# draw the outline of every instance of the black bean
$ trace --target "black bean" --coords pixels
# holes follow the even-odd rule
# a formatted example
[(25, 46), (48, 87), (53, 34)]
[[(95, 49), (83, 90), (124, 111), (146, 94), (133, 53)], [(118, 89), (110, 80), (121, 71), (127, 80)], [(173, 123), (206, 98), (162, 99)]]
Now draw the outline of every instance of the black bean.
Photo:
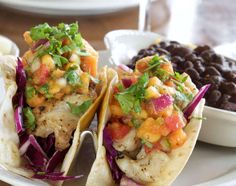
[(169, 56), (171, 54), (166, 50), (161, 48), (157, 48), (156, 51), (157, 52), (161, 55), (165, 55)]
[(171, 62), (173, 63), (184, 62), (184, 59), (179, 56), (174, 56), (173, 58), (172, 56)]
[(213, 54), (211, 57), (213, 58), (211, 59), (212, 61), (210, 62), (220, 64), (222, 65), (225, 61), (223, 56), (216, 54)]
[(187, 68), (185, 71), (191, 78), (196, 80), (200, 79), (199, 73), (194, 69), (192, 68)]
[(191, 53), (191, 50), (187, 48), (183, 47), (179, 47), (175, 48), (172, 52), (173, 57), (174, 56), (178, 56), (183, 57), (187, 54)]
[(203, 52), (199, 55), (205, 60), (206, 64), (210, 63), (212, 56), (214, 53), (212, 51), (208, 50)]
[(197, 60), (197, 58), (196, 54), (192, 53), (188, 54), (184, 56), (185, 60), (194, 61), (196, 58)]
[(232, 82), (223, 82), (225, 83), (221, 83), (220, 90), (221, 88), (221, 91), (226, 93), (230, 95), (233, 94), (235, 94), (236, 92), (236, 84)]
[(141, 49), (138, 53), (138, 55), (142, 55), (146, 54), (146, 49)]
[(153, 44), (148, 47), (151, 48), (155, 49), (159, 48), (159, 45), (155, 44)]
[(161, 48), (166, 48), (169, 44), (169, 42), (165, 41), (161, 41), (159, 44)]
[(199, 55), (204, 51), (212, 49), (207, 45), (202, 45), (204, 46), (199, 46), (194, 49), (194, 52)]
[(221, 74), (215, 67), (209, 66), (211, 67), (207, 67), (205, 70), (204, 75), (212, 75), (221, 76)]
[(183, 63), (185, 69), (186, 68), (193, 68), (194, 66), (192, 62), (191, 61), (187, 61)]
[(208, 102), (215, 103), (219, 101), (221, 97), (221, 95), (222, 95), (220, 91), (216, 90), (214, 90), (209, 94), (208, 101)]
[(230, 71), (226, 71), (223, 75), (224, 75), (224, 77), (228, 80), (236, 83), (236, 74)]

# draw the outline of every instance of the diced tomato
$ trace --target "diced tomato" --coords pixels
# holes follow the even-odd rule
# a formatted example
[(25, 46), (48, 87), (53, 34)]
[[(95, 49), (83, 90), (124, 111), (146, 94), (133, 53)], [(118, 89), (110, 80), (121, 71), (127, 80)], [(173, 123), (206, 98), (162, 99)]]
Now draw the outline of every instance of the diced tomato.
[(148, 67), (148, 62), (146, 61), (141, 61), (137, 63), (136, 64), (135, 70), (136, 68), (138, 71), (142, 73), (145, 72), (145, 71)]
[(108, 127), (108, 131), (111, 136), (112, 139), (114, 140), (118, 140), (123, 138), (128, 134), (131, 129), (132, 128), (127, 125), (123, 124), (122, 124), (118, 122), (113, 122), (112, 124), (108, 124), (107, 129)]
[(115, 94), (119, 92), (119, 88), (116, 86), (115, 85), (113, 89), (114, 93)]
[(179, 129), (184, 127), (185, 124), (184, 123), (181, 119), (178, 113), (175, 113), (170, 116), (166, 118), (165, 119), (165, 123), (168, 129), (170, 129), (170, 131), (175, 131)]
[(37, 84), (42, 85), (46, 83), (48, 78), (50, 74), (49, 75), (49, 70), (47, 66), (45, 64), (41, 64), (39, 69), (35, 72), (34, 77), (33, 79), (35, 84)]
[(168, 139), (171, 145), (171, 148), (176, 148), (183, 145), (185, 142), (187, 138), (187, 135), (184, 130), (180, 128), (181, 129), (176, 130), (176, 131), (171, 133), (168, 137)]

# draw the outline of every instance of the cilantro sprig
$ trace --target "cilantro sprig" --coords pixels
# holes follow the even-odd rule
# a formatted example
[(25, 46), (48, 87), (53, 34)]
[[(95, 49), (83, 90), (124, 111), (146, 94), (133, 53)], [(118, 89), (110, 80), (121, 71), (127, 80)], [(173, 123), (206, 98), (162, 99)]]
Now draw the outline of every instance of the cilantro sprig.
[(119, 103), (123, 112), (126, 114), (130, 113), (132, 111), (130, 110), (134, 110), (136, 113), (140, 113), (141, 111), (141, 101), (144, 99), (145, 89), (148, 83), (149, 77), (148, 73), (144, 73), (138, 80), (138, 82), (130, 87), (121, 92), (118, 93), (114, 96), (115, 98)]
[(36, 119), (33, 113), (31, 108), (29, 107), (25, 107), (27, 108), (23, 108), (24, 118), (25, 118), (25, 122), (24, 122), (26, 126), (24, 126), (28, 129), (34, 130), (36, 126)]
[[(36, 50), (36, 57), (40, 57), (46, 54), (50, 54), (53, 58), (55, 62), (55, 63), (58, 67), (62, 67), (64, 64), (68, 63), (68, 59), (62, 56), (64, 53), (72, 51), (76, 51), (77, 54), (82, 56), (90, 54), (84, 50), (83, 47), (82, 39), (81, 35), (78, 30), (79, 28), (77, 21), (76, 23), (68, 24), (61, 23), (56, 26), (49, 26), (48, 23), (41, 24), (32, 28), (30, 31), (30, 35), (33, 41), (35, 42), (39, 41), (43, 39), (48, 41), (47, 44), (40, 45)], [(68, 42), (68, 44), (64, 45), (65, 38)]]
[(69, 105), (69, 106), (71, 110), (72, 114), (74, 114), (78, 116), (80, 116), (85, 113), (92, 104), (93, 102), (92, 100), (88, 100), (79, 105), (73, 104), (69, 102), (66, 103)]

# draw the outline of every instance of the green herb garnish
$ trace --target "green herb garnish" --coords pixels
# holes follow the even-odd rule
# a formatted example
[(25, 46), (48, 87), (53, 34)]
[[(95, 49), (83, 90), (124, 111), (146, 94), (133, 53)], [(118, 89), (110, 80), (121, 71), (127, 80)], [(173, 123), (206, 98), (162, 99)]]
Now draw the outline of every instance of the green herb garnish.
[(153, 148), (153, 144), (150, 142), (144, 139), (141, 139), (141, 143), (145, 145), (149, 148)]
[[(56, 66), (61, 67), (65, 64), (68, 63), (68, 59), (60, 55), (72, 51), (76, 51), (77, 54), (81, 56), (86, 56), (90, 55), (88, 52), (83, 49), (82, 37), (78, 31), (79, 27), (77, 21), (76, 23), (68, 24), (61, 23), (56, 26), (50, 26), (46, 23), (38, 25), (39, 26), (33, 27), (30, 31), (30, 35), (33, 41), (37, 42), (38, 41), (43, 39), (49, 42), (47, 43), (49, 44), (40, 45), (36, 50), (36, 57), (40, 57), (46, 54), (50, 54), (53, 58), (55, 62)], [(66, 45), (62, 43), (66, 40), (65, 39), (69, 41), (70, 42)]]
[(29, 129), (34, 130), (36, 126), (35, 121), (36, 123), (36, 120), (31, 108), (29, 107), (25, 107), (27, 108), (23, 108), (23, 112), (25, 117), (25, 125), (27, 129)]
[(134, 118), (133, 117), (131, 121), (132, 123), (135, 128), (139, 128), (141, 124), (141, 123), (138, 119)]
[(84, 102), (80, 105), (73, 104), (69, 102), (66, 103), (69, 105), (69, 106), (71, 110), (72, 114), (74, 114), (78, 116), (80, 116), (86, 112), (88, 108), (92, 105), (92, 100), (88, 100)]
[(206, 120), (206, 117), (199, 117), (193, 116), (189, 118), (191, 119), (202, 120)]
[(148, 79), (149, 79), (148, 73), (144, 73), (138, 80), (138, 82), (130, 87), (121, 92), (117, 93), (115, 96), (116, 99), (119, 103), (124, 113), (127, 114), (132, 110), (133, 110), (138, 113), (141, 112), (141, 106), (140, 104), (141, 102), (144, 98), (145, 93), (145, 89), (148, 83)]
[(45, 84), (39, 88), (39, 92), (42, 94), (44, 94), (46, 98), (51, 98), (54, 96), (50, 94), (49, 91), (49, 85), (47, 84)]
[(64, 76), (69, 84), (75, 86), (75, 85), (79, 85), (80, 83), (80, 78), (76, 70), (72, 69), (69, 69), (65, 74)]
[(26, 86), (26, 90), (25, 91), (26, 97), (27, 99), (31, 99), (36, 93), (36, 89), (32, 86)]

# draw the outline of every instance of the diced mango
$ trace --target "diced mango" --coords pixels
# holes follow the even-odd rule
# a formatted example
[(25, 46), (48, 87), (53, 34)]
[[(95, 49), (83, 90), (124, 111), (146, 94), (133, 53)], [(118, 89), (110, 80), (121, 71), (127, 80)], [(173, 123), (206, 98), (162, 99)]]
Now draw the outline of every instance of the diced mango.
[(118, 105), (110, 105), (110, 109), (112, 116), (117, 117), (123, 117), (124, 115), (124, 114), (120, 106)]
[(171, 145), (171, 148), (176, 148), (183, 145), (187, 139), (187, 135), (184, 130), (180, 128), (181, 129), (179, 129), (174, 132), (170, 133), (170, 136), (169, 134), (168, 139)]
[(43, 96), (36, 95), (35, 94), (32, 98), (28, 99), (27, 100), (28, 105), (32, 107), (36, 107), (42, 105), (44, 103), (45, 99)]
[(156, 77), (152, 77), (149, 79), (148, 86), (148, 87), (152, 86), (157, 87), (158, 86), (162, 86), (162, 81), (155, 76)]
[(138, 129), (137, 131), (137, 135), (138, 137), (147, 141), (153, 143), (157, 141), (161, 138), (161, 135), (159, 129), (160, 125), (152, 118), (147, 118), (141, 125)]
[(50, 56), (52, 55), (46, 54), (42, 56), (41, 59), (42, 64), (45, 64), (49, 69), (51, 71), (55, 69), (55, 64), (53, 58)]
[(154, 86), (152, 86), (148, 87), (145, 91), (145, 99), (157, 98), (161, 96), (161, 95), (158, 91)]

